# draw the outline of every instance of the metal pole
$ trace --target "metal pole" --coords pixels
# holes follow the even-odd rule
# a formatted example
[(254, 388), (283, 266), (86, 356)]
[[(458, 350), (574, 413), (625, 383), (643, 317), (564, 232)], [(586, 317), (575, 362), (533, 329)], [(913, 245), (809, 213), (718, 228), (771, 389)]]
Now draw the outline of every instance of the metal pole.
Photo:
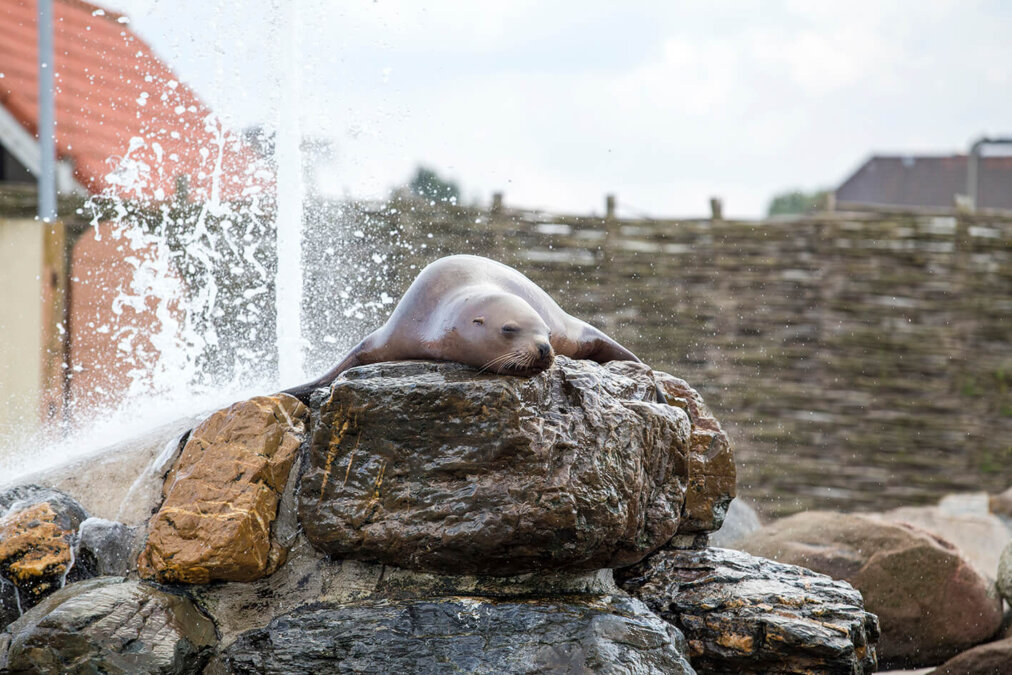
[(55, 174), (56, 153), (55, 148), (53, 19), (52, 0), (38, 0), (38, 76), (39, 95), (38, 132), (40, 155), (40, 167), (38, 179), (38, 217), (45, 222), (54, 222), (57, 216)]

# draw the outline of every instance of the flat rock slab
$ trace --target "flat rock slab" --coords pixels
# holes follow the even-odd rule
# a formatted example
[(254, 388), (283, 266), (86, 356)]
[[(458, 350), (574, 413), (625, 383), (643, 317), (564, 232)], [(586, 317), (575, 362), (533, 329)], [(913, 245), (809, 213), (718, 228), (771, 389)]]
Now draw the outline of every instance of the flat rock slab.
[(711, 548), (699, 550), (662, 549), (635, 566), (618, 571), (620, 585), (682, 631), (688, 642), (690, 660), (703, 673), (870, 673), (876, 670), (875, 642), (880, 634), (875, 616), (864, 610), (861, 595), (850, 585), (800, 567), (782, 564), (728, 549)]
[(216, 412), (192, 431), (179, 457), (165, 481), (165, 501), (150, 521), (146, 544), (136, 563), (142, 577), (163, 582), (206, 583), (213, 580), (250, 581), (271, 573), (283, 560), (287, 551), (272, 538), (271, 527), (277, 515), (279, 501), (306, 430), (307, 408), (295, 398), (281, 393), (271, 397), (257, 397)]
[(298, 516), (310, 542), (327, 554), (437, 572), (508, 575), (538, 570), (590, 570), (634, 563), (678, 532), (687, 487), (691, 424), (683, 408), (656, 402), (656, 385), (651, 371), (642, 364), (615, 362), (603, 365), (559, 357), (548, 371), (532, 377), (485, 376), (463, 365), (425, 362), (382, 363), (353, 369), (334, 382), (329, 398), (323, 402), (300, 487)]
[(98, 577), (70, 585), (53, 594), (8, 627), (0, 639), (0, 673), (161, 673), (168, 674), (199, 673), (211, 655), (216, 641), (213, 623), (196, 609), (191, 601), (135, 581), (127, 581), (120, 577)]
[(307, 606), (276, 618), (265, 628), (244, 633), (225, 651), (225, 663), (236, 675), (347, 673), (603, 673), (677, 674), (694, 672), (684, 656), (684, 640), (677, 630), (651, 613), (642, 602), (621, 595), (582, 602), (543, 600), (490, 602), (472, 598), (446, 598), (426, 600)]
[(872, 517), (812, 511), (785, 518), (755, 532), (740, 544), (741, 549), (753, 554), (808, 568), (848, 582), (862, 593), (867, 609), (878, 616), (882, 634), (878, 646), (878, 661), (888, 668), (933, 666), (991, 637), (999, 628), (1002, 618), (1002, 604), (992, 581), (984, 577), (949, 543), (928, 532), (904, 523), (888, 523)]

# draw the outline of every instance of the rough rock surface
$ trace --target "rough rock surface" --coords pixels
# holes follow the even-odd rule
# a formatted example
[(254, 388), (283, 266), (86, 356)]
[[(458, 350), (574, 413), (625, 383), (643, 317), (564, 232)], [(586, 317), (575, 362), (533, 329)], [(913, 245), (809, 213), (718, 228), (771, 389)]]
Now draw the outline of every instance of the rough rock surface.
[(717, 548), (737, 548), (737, 544), (748, 535), (761, 528), (762, 524), (757, 513), (753, 508), (740, 498), (736, 498), (731, 502), (721, 528), (709, 536), (709, 546)]
[(64, 584), (72, 572), (71, 581), (89, 575), (83, 566), (75, 566), (74, 542), (78, 528), (87, 515), (77, 502), (61, 492), (33, 485), (9, 489), (0, 495), (0, 508), (3, 514), (0, 518), (0, 575), (17, 588), (21, 609), (27, 609)]
[(997, 570), (997, 586), (1000, 593), (1009, 604), (1012, 605), (1012, 543), (1010, 543), (1004, 549), (1000, 558)]
[(1012, 637), (1001, 640), (980, 645), (957, 655), (929, 673), (929, 675), (1012, 675)]
[(132, 570), (131, 559), (138, 528), (99, 518), (88, 518), (81, 525), (79, 529), (78, 555), (89, 562), (96, 575), (103, 576), (125, 576)]
[(588, 570), (634, 563), (677, 533), (686, 492), (691, 427), (687, 413), (679, 407), (657, 403), (652, 372), (644, 365), (622, 361), (603, 365), (559, 357), (548, 371), (533, 377), (482, 376), (464, 365), (423, 362), (383, 363), (352, 369), (336, 381), (321, 408), (299, 493), (299, 518), (310, 541), (327, 554), (438, 572), (503, 575), (547, 569)]
[(294, 397), (283, 394), (270, 397), (257, 397), (216, 412), (192, 431), (180, 456), (165, 482), (165, 501), (150, 522), (146, 545), (137, 562), (140, 575), (163, 582), (206, 583), (212, 580), (250, 581), (270, 573), (283, 561), (286, 549), (271, 538), (271, 527), (297, 451), (304, 435), (308, 409)]
[(188, 600), (141, 583), (117, 577), (99, 577), (70, 585), (49, 597), (7, 628), (6, 636), (10, 646), (5, 655), (0, 648), (0, 673), (199, 673), (216, 643), (213, 624)]
[(729, 439), (700, 396), (686, 381), (666, 373), (655, 371), (655, 380), (663, 389), (670, 404), (684, 408), (688, 414), (692, 425), (688, 471), (687, 489), (678, 531), (679, 534), (706, 533), (718, 530), (721, 526), (728, 508), (736, 493), (736, 469)]
[(226, 663), (236, 673), (277, 674), (366, 672), (411, 673), (645, 673), (670, 674), (694, 672), (684, 656), (684, 640), (675, 628), (656, 617), (639, 600), (618, 596), (582, 601), (539, 600), (490, 602), (472, 598), (446, 598), (304, 607), (274, 619), (269, 627), (245, 633), (226, 650)]
[(997, 516), (986, 512), (986, 497), (982, 492), (981, 511), (973, 512), (966, 510), (954, 511), (941, 506), (903, 507), (884, 512), (880, 517), (891, 522), (905, 522), (927, 531), (955, 545), (962, 555), (975, 565), (978, 572), (987, 577), (994, 579), (1002, 549), (1012, 540), (1012, 534)]
[(18, 477), (16, 485), (31, 484), (50, 486), (71, 496), (85, 508), (89, 515), (123, 522), (128, 525), (139, 525), (149, 518), (162, 500), (163, 480), (180, 448), (179, 439), (207, 415), (180, 419), (133, 438), (85, 454), (65, 464)]
[(702, 672), (725, 673), (870, 673), (876, 670), (875, 642), (880, 634), (875, 616), (864, 610), (860, 593), (848, 584), (797, 566), (777, 563), (737, 551), (715, 548), (693, 550), (664, 548), (633, 567), (618, 571), (619, 586), (643, 600), (650, 608), (682, 631), (688, 641), (690, 661)]
[(878, 659), (886, 667), (912, 667), (936, 664), (992, 636), (1002, 622), (1001, 602), (993, 588), (952, 545), (924, 531), (905, 524), (891, 524), (870, 517), (813, 511), (799, 514), (776, 522), (754, 533), (741, 544), (741, 549), (753, 554), (805, 567), (849, 582), (863, 594), (866, 608), (878, 616), (882, 634), (878, 647)]

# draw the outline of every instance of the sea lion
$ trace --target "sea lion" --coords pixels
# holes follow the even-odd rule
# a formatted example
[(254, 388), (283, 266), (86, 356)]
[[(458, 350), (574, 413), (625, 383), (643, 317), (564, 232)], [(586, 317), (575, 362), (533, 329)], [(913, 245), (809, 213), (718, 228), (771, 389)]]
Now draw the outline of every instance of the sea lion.
[[(491, 259), (472, 255), (453, 255), (436, 260), (424, 268), (412, 283), (385, 324), (357, 344), (337, 366), (316, 380), (285, 391), (307, 403), (313, 391), (330, 384), (340, 373), (357, 366), (380, 362), (418, 359), (460, 362), (486, 372), (531, 376), (550, 367), (556, 354), (603, 363), (615, 360), (640, 361), (635, 355), (599, 330), (565, 312), (546, 292), (517, 270)], [(664, 400), (658, 388), (658, 400)]]

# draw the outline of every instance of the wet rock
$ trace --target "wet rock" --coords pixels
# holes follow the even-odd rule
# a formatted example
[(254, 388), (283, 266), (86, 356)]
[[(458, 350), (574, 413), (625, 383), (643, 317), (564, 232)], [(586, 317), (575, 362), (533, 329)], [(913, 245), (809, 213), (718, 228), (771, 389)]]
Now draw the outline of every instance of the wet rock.
[(33, 485), (15, 487), (0, 494), (0, 508), (4, 509), (0, 521), (0, 575), (16, 588), (15, 602), (27, 609), (67, 582), (90, 576), (83, 565), (75, 565), (74, 544), (79, 525), (87, 516), (77, 501), (58, 491)]
[(1005, 547), (1001, 555), (997, 571), (997, 587), (1000, 593), (1009, 604), (1012, 605), (1012, 542)]
[(20, 617), (22, 613), (22, 609), (20, 603), (20, 598), (16, 588), (13, 584), (0, 576), (0, 630)]
[(309, 410), (295, 398), (282, 394), (270, 397), (257, 397), (217, 412), (192, 431), (180, 456), (165, 481), (165, 501), (150, 521), (146, 544), (137, 561), (140, 575), (163, 582), (204, 583), (213, 580), (249, 581), (271, 573), (282, 562), (287, 551), (270, 535), (278, 505), (304, 433)]
[(107, 576), (123, 576), (131, 571), (131, 558), (138, 532), (138, 528), (99, 518), (88, 518), (79, 527), (79, 538), (78, 555), (83, 559), (89, 560), (96, 575)]
[(45, 600), (7, 628), (6, 635), (10, 643), (5, 656), (0, 652), (0, 673), (199, 673), (216, 643), (213, 623), (187, 599), (141, 583), (117, 577), (99, 577), (68, 586)]
[(670, 674), (694, 672), (684, 656), (684, 640), (676, 629), (654, 615), (638, 600), (619, 596), (574, 602), (541, 600), (491, 602), (462, 597), (388, 602), (364, 602), (351, 605), (320, 605), (304, 607), (274, 619), (268, 627), (243, 634), (226, 651), (226, 662), (234, 673), (278, 674), (368, 672), (419, 673), (645, 673)]
[(1005, 639), (977, 646), (954, 657), (929, 673), (929, 675), (1012, 675), (1012, 638)]
[(849, 582), (863, 594), (866, 608), (878, 616), (882, 634), (878, 647), (878, 658), (884, 667), (912, 667), (936, 664), (992, 636), (1001, 623), (1001, 603), (990, 581), (981, 576), (954, 546), (927, 532), (909, 525), (888, 523), (869, 517), (814, 511), (795, 515), (772, 524), (750, 535), (741, 545), (742, 551), (805, 567)]
[(86, 453), (64, 464), (20, 477), (17, 484), (33, 484), (49, 486), (69, 495), (82, 505), (89, 515), (119, 521), (129, 525), (140, 525), (148, 520), (162, 500), (162, 483), (180, 448), (179, 438), (200, 422), (203, 417), (188, 417), (176, 421), (130, 439)]
[(678, 534), (707, 533), (720, 529), (726, 513), (736, 493), (736, 468), (729, 440), (699, 394), (684, 380), (662, 372), (655, 372), (655, 379), (664, 391), (669, 403), (684, 408), (688, 414), (692, 425), (688, 466), (687, 488), (678, 530)]
[(650, 608), (682, 631), (688, 641), (690, 661), (701, 672), (742, 673), (868, 673), (876, 671), (875, 643), (880, 633), (875, 616), (864, 610), (861, 594), (848, 584), (800, 567), (782, 564), (728, 549), (679, 550), (664, 548), (637, 565), (618, 571), (619, 586), (643, 600)]
[(652, 372), (644, 365), (620, 361), (603, 365), (559, 357), (550, 370), (533, 377), (479, 375), (467, 366), (426, 362), (382, 363), (350, 370), (337, 380), (321, 408), (299, 493), (299, 518), (310, 541), (327, 554), (438, 572), (506, 575), (537, 570), (586, 570), (630, 564), (670, 539), (678, 530), (686, 492), (691, 426), (686, 412), (677, 407), (658, 403)]
[(747, 503), (739, 497), (731, 502), (721, 528), (709, 536), (709, 545), (716, 548), (736, 548), (736, 545), (748, 535), (761, 528), (762, 524), (756, 511)]

